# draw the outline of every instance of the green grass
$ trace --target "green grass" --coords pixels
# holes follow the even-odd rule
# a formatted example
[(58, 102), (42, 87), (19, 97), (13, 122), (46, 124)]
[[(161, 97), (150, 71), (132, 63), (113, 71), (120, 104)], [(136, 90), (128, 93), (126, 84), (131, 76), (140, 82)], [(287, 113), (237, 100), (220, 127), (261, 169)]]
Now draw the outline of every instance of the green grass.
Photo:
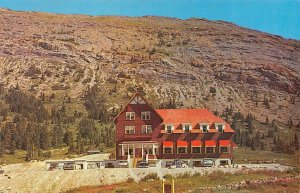
[(259, 160), (263, 161), (268, 160), (273, 160), (277, 163), (297, 167), (299, 167), (300, 162), (299, 161), (299, 152), (295, 154), (290, 154), (278, 153), (270, 151), (256, 150), (254, 151), (249, 148), (239, 147), (239, 148), (234, 150), (234, 157), (235, 163), (248, 163), (248, 160)]
[[(222, 190), (218, 191), (214, 191), (214, 192), (218, 192), (234, 193), (238, 192), (241, 193), (258, 193), (256, 192), (263, 193), (284, 193), (282, 192), (289, 193), (295, 193), (299, 192), (300, 188), (300, 186), (299, 182), (291, 182), (283, 183), (279, 182), (277, 183), (265, 184), (257, 186), (251, 185), (248, 187), (242, 188), (238, 190), (225, 190), (227, 191)], [(196, 191), (192, 193), (197, 193), (197, 191)]]
[(5, 164), (12, 164), (25, 162), (25, 160), (27, 152), (23, 150), (17, 150), (16, 149), (15, 154), (11, 155), (12, 154), (4, 154), (3, 157), (0, 157), (0, 165)]
[[(225, 174), (221, 172), (216, 172), (208, 175), (202, 176), (198, 174), (192, 175), (185, 174), (175, 178), (175, 192), (179, 192), (177, 193), (192, 191), (197, 192), (195, 189), (205, 187), (213, 187), (219, 185), (223, 185), (231, 183), (235, 183), (239, 182), (243, 180), (249, 180), (264, 179), (277, 176), (277, 177), (284, 176), (292, 175), (293, 174), (268, 171), (259, 171), (255, 172), (243, 173), (242, 172), (234, 174)], [(162, 188), (162, 182), (159, 180), (154, 180), (152, 181), (142, 181), (138, 183), (132, 182), (126, 182), (118, 184), (105, 186), (84, 187), (66, 192), (69, 193), (95, 193), (102, 192), (111, 193), (115, 192), (130, 193), (138, 193), (142, 191), (145, 192), (157, 193), (161, 192)], [(259, 188), (261, 189), (262, 187), (250, 187), (253, 188), (245, 191), (255, 192)], [(293, 184), (293, 189), (300, 186), (296, 184)]]

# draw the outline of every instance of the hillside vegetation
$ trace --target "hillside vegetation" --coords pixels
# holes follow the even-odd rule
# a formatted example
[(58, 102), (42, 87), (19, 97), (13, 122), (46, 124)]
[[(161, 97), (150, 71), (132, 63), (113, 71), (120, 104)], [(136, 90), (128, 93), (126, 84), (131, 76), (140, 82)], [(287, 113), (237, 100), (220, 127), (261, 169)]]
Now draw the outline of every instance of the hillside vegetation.
[(0, 105), (1, 153), (12, 154), (19, 148), (28, 152), (27, 159), (39, 157), (50, 157), (53, 148), (69, 147), (68, 153), (81, 153), (93, 148), (106, 149), (114, 146), (114, 133), (112, 119), (133, 94), (138, 91), (144, 95), (155, 108), (163, 107), (184, 108), (206, 108), (225, 118), (238, 132), (235, 139), (240, 145), (248, 146), (255, 150), (264, 149), (294, 154), (298, 147), (300, 84), (300, 42), (295, 40), (287, 40), (280, 37), (243, 28), (227, 22), (198, 19), (183, 20), (157, 17), (98, 17), (75, 15), (60, 15), (31, 12), (16, 12), (0, 8)]

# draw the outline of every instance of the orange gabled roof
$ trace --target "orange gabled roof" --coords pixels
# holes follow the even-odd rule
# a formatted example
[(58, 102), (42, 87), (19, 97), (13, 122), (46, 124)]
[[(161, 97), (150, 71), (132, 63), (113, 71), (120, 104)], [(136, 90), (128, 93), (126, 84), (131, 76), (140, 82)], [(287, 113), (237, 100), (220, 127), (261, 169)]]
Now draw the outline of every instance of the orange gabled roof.
[(187, 141), (177, 141), (177, 146), (180, 147), (187, 147), (188, 145)]
[(163, 147), (173, 147), (173, 141), (163, 141)]
[(201, 147), (201, 145), (202, 145), (200, 140), (195, 140), (191, 141), (191, 146), (196, 147)]
[(216, 145), (216, 141), (214, 140), (206, 140), (205, 142), (205, 146), (208, 147), (215, 147)]
[(206, 109), (155, 109), (156, 112), (162, 117), (163, 121), (163, 123), (173, 124), (175, 129), (176, 128), (181, 125), (179, 124), (186, 123), (191, 123), (193, 128), (200, 123), (212, 123), (210, 124), (217, 123), (223, 123), (225, 124), (225, 128), (224, 132), (236, 132), (230, 127), (231, 126), (227, 123), (221, 118), (213, 114), (213, 113)]
[(222, 147), (227, 147), (231, 145), (231, 141), (229, 140), (219, 140), (219, 146)]

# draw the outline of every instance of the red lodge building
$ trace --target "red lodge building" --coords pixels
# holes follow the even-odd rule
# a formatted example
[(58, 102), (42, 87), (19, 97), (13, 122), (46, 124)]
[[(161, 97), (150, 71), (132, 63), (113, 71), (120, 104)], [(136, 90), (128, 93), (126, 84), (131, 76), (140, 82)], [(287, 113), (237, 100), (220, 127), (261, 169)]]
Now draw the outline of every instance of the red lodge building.
[(232, 165), (233, 149), (238, 146), (232, 140), (235, 131), (221, 118), (215, 115), (207, 109), (153, 109), (146, 99), (137, 92), (128, 103), (121, 111), (114, 120), (116, 128), (116, 156), (117, 160), (127, 160), (133, 162), (137, 160), (145, 159), (152, 165), (159, 167), (166, 167), (176, 159), (184, 160), (190, 166), (200, 166), (204, 158), (211, 158), (216, 166), (223, 165)]

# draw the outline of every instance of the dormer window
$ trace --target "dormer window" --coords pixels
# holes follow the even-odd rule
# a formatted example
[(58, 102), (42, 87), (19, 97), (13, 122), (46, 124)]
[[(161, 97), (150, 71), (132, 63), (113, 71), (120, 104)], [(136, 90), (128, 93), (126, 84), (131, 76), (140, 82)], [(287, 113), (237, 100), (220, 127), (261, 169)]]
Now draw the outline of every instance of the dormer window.
[(150, 120), (150, 111), (145, 111), (141, 112), (141, 119), (144, 120)]
[(126, 120), (135, 120), (135, 112), (126, 112)]
[(216, 124), (216, 130), (217, 128), (218, 132), (222, 132), (220, 133), (224, 132), (225, 126), (224, 124)]
[(165, 125), (165, 129), (167, 134), (172, 134), (173, 130), (174, 130), (174, 126), (172, 125)]
[(209, 129), (209, 125), (207, 124), (200, 124), (200, 128), (203, 133), (207, 133)]
[(185, 133), (189, 133), (191, 131), (192, 127), (192, 125), (190, 124), (182, 124), (182, 129), (183, 129)]

